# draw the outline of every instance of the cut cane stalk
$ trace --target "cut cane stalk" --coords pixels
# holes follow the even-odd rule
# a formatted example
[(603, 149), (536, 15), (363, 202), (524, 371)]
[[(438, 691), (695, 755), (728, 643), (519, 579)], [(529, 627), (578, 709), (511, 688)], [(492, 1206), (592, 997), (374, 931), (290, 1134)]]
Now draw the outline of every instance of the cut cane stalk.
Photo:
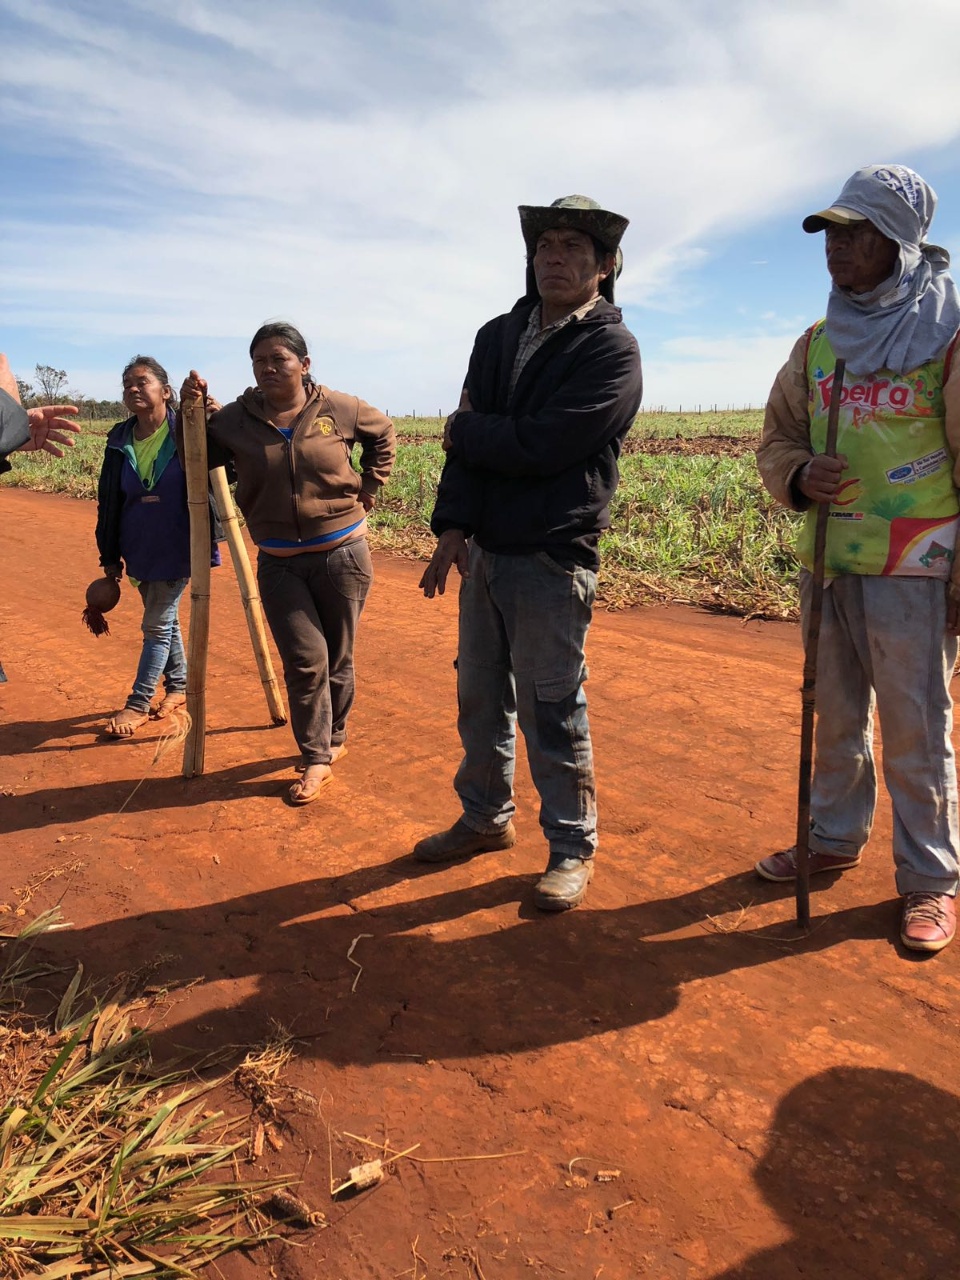
[(286, 724), (287, 714), (267, 643), (261, 601), (255, 576), (252, 570), (224, 467), (215, 467), (210, 472), (210, 481), (230, 551), (240, 591), (258, 670), (266, 698), (268, 710), (274, 725)]
[(191, 577), (190, 582), (191, 608), (189, 631), (186, 703), (190, 725), (185, 741), (182, 774), (186, 777), (201, 776), (204, 770), (205, 728), (205, 690), (209, 629), (210, 593), (210, 554), (211, 550), (209, 509), (206, 423), (203, 401), (198, 397), (183, 400), (183, 442), (190, 530)]

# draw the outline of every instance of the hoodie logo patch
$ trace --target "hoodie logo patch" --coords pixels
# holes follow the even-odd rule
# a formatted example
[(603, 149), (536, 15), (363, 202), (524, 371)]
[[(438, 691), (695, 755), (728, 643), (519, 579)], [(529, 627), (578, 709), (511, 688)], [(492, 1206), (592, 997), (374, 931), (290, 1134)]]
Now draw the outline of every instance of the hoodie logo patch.
[(320, 417), (315, 420), (315, 425), (324, 436), (330, 435), (334, 430), (334, 424), (332, 419), (325, 417)]

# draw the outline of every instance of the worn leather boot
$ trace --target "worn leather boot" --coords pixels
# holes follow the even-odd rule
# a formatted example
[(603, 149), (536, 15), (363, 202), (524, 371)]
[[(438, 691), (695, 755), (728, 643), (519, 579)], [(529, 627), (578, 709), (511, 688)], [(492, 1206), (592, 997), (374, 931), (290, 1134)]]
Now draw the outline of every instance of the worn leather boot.
[(422, 862), (439, 863), (467, 857), (480, 853), (508, 849), (516, 843), (516, 832), (512, 822), (508, 822), (502, 830), (494, 834), (483, 834), (470, 829), (460, 818), (451, 828), (420, 840), (413, 849), (413, 857)]
[(593, 874), (594, 858), (566, 857), (549, 863), (546, 871), (537, 884), (534, 891), (534, 903), (539, 909), (549, 911), (561, 911), (573, 908), (582, 902)]

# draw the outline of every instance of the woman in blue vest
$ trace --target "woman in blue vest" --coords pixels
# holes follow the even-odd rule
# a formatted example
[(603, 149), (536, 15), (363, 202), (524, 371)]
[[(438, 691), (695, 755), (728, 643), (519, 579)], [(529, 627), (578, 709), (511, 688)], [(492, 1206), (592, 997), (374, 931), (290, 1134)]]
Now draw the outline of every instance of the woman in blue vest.
[[(97, 543), (105, 575), (120, 580), (124, 570), (143, 598), (143, 644), (134, 683), (123, 708), (112, 716), (105, 727), (108, 737), (130, 738), (150, 718), (152, 700), (162, 677), (164, 694), (153, 714), (160, 718), (186, 703), (186, 660), (177, 609), (190, 574), (190, 537), (185, 476), (176, 449), (174, 425), (174, 394), (165, 369), (152, 357), (137, 355), (123, 371), (123, 402), (133, 416), (115, 425), (108, 434), (98, 488)], [(213, 540), (210, 563), (219, 564), (219, 553)]]

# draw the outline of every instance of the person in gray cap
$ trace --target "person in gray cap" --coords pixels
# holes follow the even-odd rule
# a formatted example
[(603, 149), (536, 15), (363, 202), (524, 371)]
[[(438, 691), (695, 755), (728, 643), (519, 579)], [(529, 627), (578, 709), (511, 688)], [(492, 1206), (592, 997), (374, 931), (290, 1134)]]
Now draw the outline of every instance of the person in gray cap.
[(458, 410), (447, 420), (444, 437), (446, 458), (431, 522), (438, 544), (420, 584), (427, 599), (443, 593), (453, 565), (461, 576), (458, 659), (458, 725), (464, 753), (454, 784), (464, 812), (452, 827), (418, 842), (413, 857), (432, 864), (511, 847), (515, 843), (513, 787), (517, 722), (524, 735), (531, 773), (541, 801), (540, 822), (549, 847), (548, 867), (536, 885), (534, 901), (543, 910), (564, 910), (580, 903), (591, 879), (597, 842), (594, 765), (583, 684), (587, 675), (583, 648), (595, 598), (599, 535), (609, 524), (609, 503), (618, 482), (617, 458), (640, 403), (642, 384), (639, 348), (612, 299), (621, 261), (619, 245), (628, 220), (581, 196), (569, 196), (546, 206), (522, 206), (518, 212), (527, 253), (526, 292), (510, 312), (486, 324), (477, 334)]
[[(833, 283), (825, 318), (801, 336), (770, 392), (758, 458), (762, 480), (777, 500), (807, 514), (799, 540), (802, 613), (808, 619), (816, 507), (830, 503), (825, 561), (826, 583), (818, 654), (816, 756), (811, 798), (810, 873), (841, 873), (857, 866), (870, 833), (878, 793), (872, 743), (875, 706), (883, 727), (884, 775), (893, 805), (896, 884), (903, 901), (899, 937), (906, 948), (927, 953), (942, 950), (955, 936), (960, 840), (949, 684), (955, 663), (960, 612), (960, 566), (956, 553), (960, 506), (960, 362), (954, 358), (960, 306), (946, 251), (925, 241), (937, 200), (934, 191), (913, 170), (893, 164), (862, 168), (848, 180), (833, 205), (803, 220), (805, 232), (825, 232), (826, 264)], [(837, 458), (825, 457), (826, 425), (838, 356), (847, 362), (840, 398)], [(793, 848), (762, 858), (755, 870), (768, 881), (787, 882), (797, 875)]]

